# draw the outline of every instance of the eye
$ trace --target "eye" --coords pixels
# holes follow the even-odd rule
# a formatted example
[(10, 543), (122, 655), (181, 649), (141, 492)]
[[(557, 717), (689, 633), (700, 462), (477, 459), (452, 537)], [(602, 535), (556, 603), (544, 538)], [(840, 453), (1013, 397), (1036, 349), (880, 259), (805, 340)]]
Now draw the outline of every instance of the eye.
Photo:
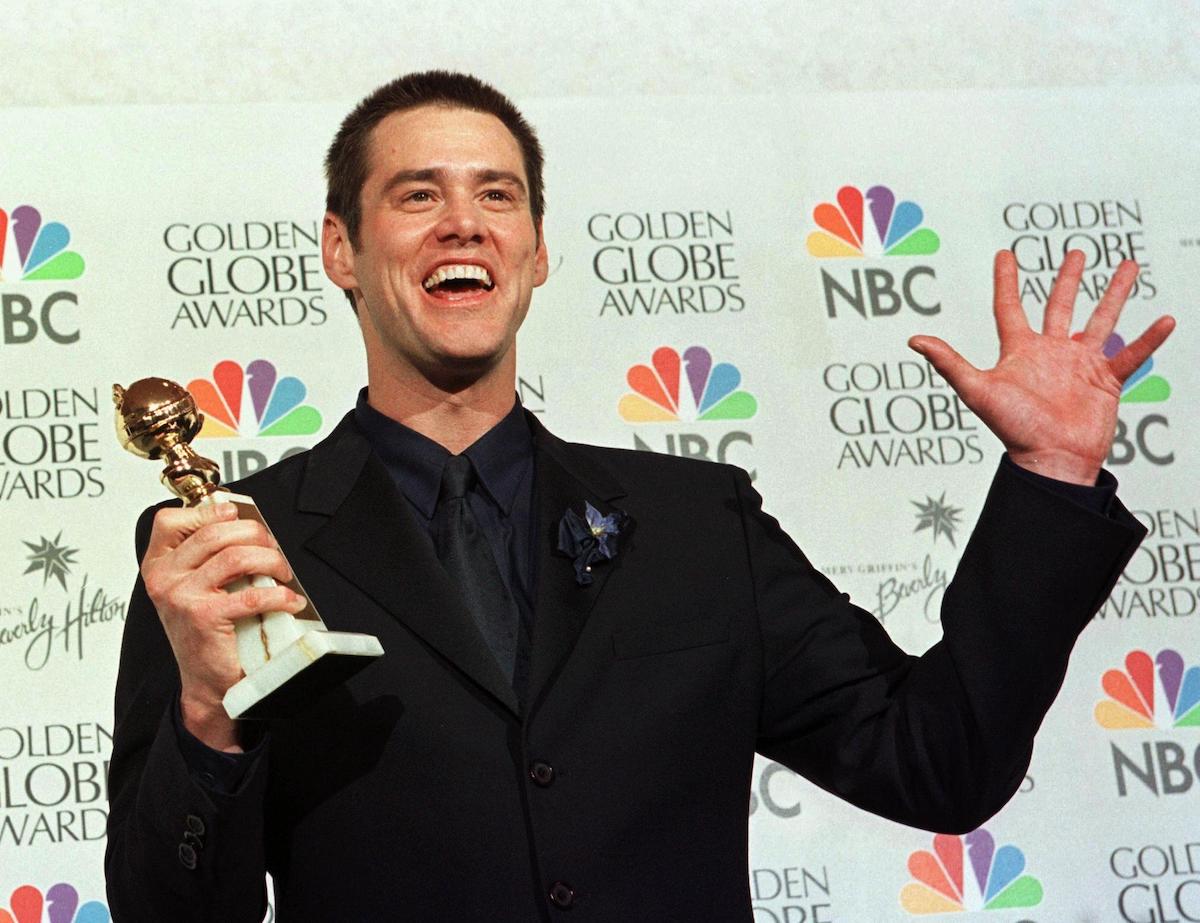
[(513, 200), (513, 196), (505, 190), (501, 189), (492, 189), (485, 192), (485, 197), (488, 201), (499, 202), (508, 202)]
[(395, 190), (391, 200), (394, 206), (401, 209), (412, 211), (423, 211), (437, 202), (437, 189), (429, 187), (410, 187)]

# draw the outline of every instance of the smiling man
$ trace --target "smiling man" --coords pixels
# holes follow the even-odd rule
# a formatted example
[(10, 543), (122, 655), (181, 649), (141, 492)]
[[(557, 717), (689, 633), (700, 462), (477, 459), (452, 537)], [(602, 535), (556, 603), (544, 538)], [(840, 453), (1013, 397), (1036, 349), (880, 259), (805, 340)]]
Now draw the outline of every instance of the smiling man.
[[(328, 275), (354, 299), (364, 336), (373, 406), (386, 409), (393, 401), (409, 402), (415, 390), (441, 406), (447, 393), (464, 394), (459, 407), (502, 415), (511, 408), (515, 368), (515, 337), (530, 304), (533, 288), (543, 283), (547, 274), (546, 248), (540, 229), (540, 194), (535, 218), (521, 147), (511, 131), (494, 114), (441, 105), (426, 105), (386, 115), (374, 128), (366, 155), (367, 174), (358, 194), (358, 207), (347, 214), (331, 210), (324, 224), (324, 251)], [(337, 170), (338, 153), (330, 153), (330, 171)], [(463, 435), (480, 436), (486, 429)]]
[[(273, 875), (279, 921), (752, 920), (747, 875), (747, 810), (753, 755), (761, 752), (862, 808), (905, 823), (949, 832), (971, 830), (1000, 808), (1021, 783), (1037, 728), (1061, 683), (1073, 641), (1105, 596), (1143, 533), (1100, 468), (1112, 438), (1121, 383), (1170, 333), (1165, 317), (1112, 360), (1101, 352), (1137, 273), (1124, 263), (1079, 338), (1069, 336), (1082, 255), (1067, 257), (1038, 334), (1024, 320), (1011, 253), (996, 256), (994, 308), (1002, 355), (994, 370), (975, 370), (940, 339), (911, 340), (1008, 449), (942, 608), (944, 639), (918, 658), (896, 649), (874, 618), (833, 589), (765, 512), (745, 473), (729, 466), (561, 442), (514, 399), (516, 333), (547, 270), (540, 149), (531, 128), (504, 96), (465, 74), (411, 74), (376, 90), (347, 117), (330, 149), (323, 249), (328, 276), (347, 292), (364, 335), (368, 381), (356, 407), (319, 446), (241, 482), (272, 524), (287, 560), (261, 526), (233, 520), (230, 505), (148, 511), (137, 527), (141, 574), (129, 610), (117, 690), (107, 870), (116, 920), (258, 922), (265, 911), (264, 873)], [(293, 717), (255, 726), (230, 720), (219, 703), (238, 677), (234, 622), (262, 610), (300, 610), (304, 601), (284, 586), (227, 593), (221, 588), (243, 574), (288, 578), (290, 559), (331, 629), (377, 634), (387, 656)]]

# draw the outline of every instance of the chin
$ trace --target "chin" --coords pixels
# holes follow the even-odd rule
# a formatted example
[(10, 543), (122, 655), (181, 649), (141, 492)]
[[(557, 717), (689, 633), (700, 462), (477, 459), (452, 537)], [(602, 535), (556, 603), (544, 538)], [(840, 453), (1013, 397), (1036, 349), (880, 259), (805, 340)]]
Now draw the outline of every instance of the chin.
[(499, 366), (506, 351), (461, 349), (452, 351), (448, 350), (432, 355), (427, 372), (428, 377), (435, 381), (448, 378), (461, 380), (465, 383), (470, 383), (482, 377)]

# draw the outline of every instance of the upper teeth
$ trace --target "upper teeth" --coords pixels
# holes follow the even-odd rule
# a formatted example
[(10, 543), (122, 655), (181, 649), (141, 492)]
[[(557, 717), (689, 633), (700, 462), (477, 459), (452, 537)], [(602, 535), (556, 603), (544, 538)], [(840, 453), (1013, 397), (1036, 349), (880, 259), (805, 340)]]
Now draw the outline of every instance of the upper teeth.
[(475, 279), (481, 281), (485, 287), (492, 287), (492, 280), (487, 270), (480, 266), (471, 264), (451, 264), (441, 266), (426, 278), (423, 283), (423, 287), (428, 290), (447, 280), (460, 279)]

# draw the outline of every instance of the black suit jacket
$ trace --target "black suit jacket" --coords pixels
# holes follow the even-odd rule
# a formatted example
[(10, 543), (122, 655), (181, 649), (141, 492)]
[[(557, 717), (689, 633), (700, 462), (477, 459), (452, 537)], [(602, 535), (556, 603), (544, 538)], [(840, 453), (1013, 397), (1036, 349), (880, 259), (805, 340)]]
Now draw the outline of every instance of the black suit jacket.
[[(128, 613), (117, 689), (107, 870), (115, 920), (258, 922), (264, 913), (263, 872), (271, 871), (280, 921), (750, 921), (747, 873), (748, 799), (754, 753), (761, 751), (858, 806), (901, 822), (949, 832), (971, 830), (1003, 805), (1023, 779), (1035, 731), (1061, 683), (1073, 640), (1109, 591), (1142, 532), (1123, 507), (1105, 519), (1001, 468), (943, 604), (944, 640), (918, 659), (898, 650), (870, 614), (856, 608), (816, 571), (768, 514), (742, 471), (723, 465), (564, 443), (534, 422), (537, 527), (541, 533), (530, 688), (523, 713), (403, 499), (349, 416), (316, 448), (253, 476), (237, 488), (254, 496), (330, 629), (375, 633), (387, 652), (382, 659), (290, 720), (271, 722), (268, 745), (234, 795), (219, 795), (191, 779), (169, 717), (178, 688), (177, 669), (155, 612), (139, 580)], [(595, 566), (592, 586), (578, 586), (570, 559), (553, 551), (559, 519), (585, 502), (632, 516), (616, 560)], [(145, 551), (150, 514), (139, 521), (138, 553)], [(181, 860), (181, 844), (192, 846), (195, 864)]]

